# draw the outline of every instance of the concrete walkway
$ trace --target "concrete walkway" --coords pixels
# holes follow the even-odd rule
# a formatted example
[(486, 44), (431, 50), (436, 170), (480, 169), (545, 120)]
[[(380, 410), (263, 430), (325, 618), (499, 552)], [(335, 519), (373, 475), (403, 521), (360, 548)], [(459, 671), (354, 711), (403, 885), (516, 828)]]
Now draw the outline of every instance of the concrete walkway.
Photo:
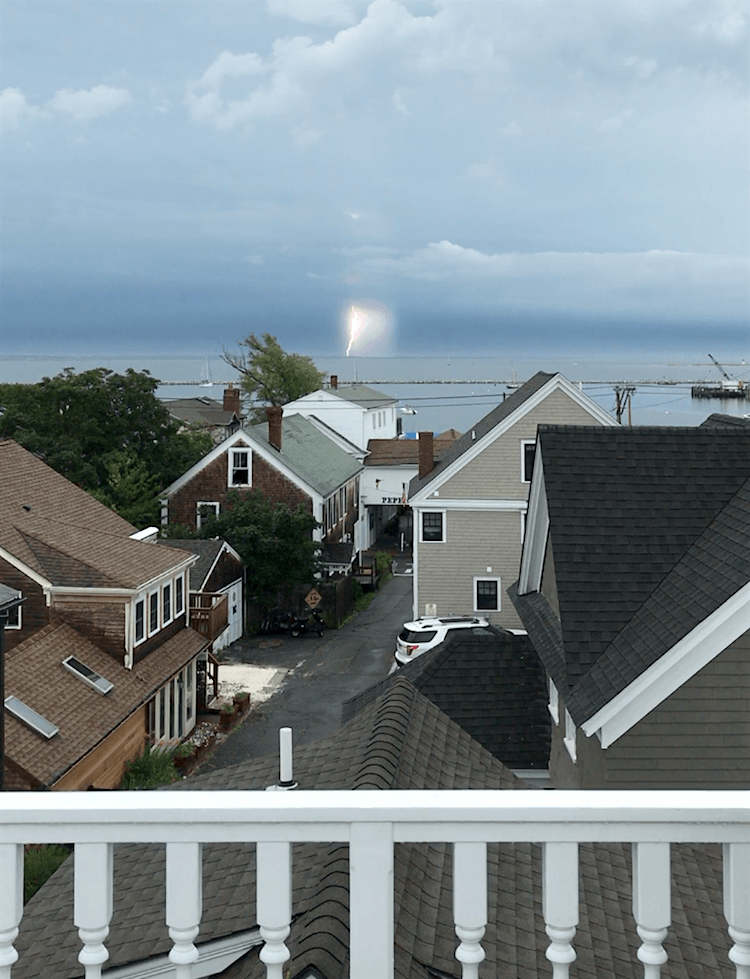
[(383, 585), (368, 608), (355, 616), (339, 630), (325, 632), (321, 639), (314, 632), (295, 639), (284, 636), (255, 636), (237, 642), (222, 652), (220, 675), (224, 665), (261, 667), (266, 699), (256, 705), (241, 724), (215, 750), (209, 760), (200, 766), (200, 772), (214, 771), (252, 758), (278, 752), (278, 728), (292, 726), (294, 743), (299, 744), (329, 736), (341, 726), (341, 704), (388, 674), (394, 663), (395, 639), (403, 623), (412, 617), (412, 582), (410, 574), (398, 574)]

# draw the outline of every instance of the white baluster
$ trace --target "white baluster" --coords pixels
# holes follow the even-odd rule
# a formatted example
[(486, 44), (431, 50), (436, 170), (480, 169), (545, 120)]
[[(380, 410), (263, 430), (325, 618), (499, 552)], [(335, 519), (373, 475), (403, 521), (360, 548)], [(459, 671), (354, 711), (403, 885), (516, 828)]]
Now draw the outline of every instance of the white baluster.
[(671, 921), (671, 878), (670, 847), (669, 843), (635, 843), (633, 847), (633, 911), (638, 933), (642, 943), (636, 955), (644, 966), (644, 979), (660, 979), (662, 966), (668, 961), (668, 955), (662, 944), (666, 938)]
[(192, 965), (200, 956), (194, 942), (198, 934), (202, 912), (202, 846), (198, 843), (169, 843), (166, 849), (166, 922), (173, 945), (168, 958), (175, 966), (175, 979), (191, 979), (193, 973)]
[(381, 979), (394, 979), (393, 830), (390, 823), (356, 823), (351, 826), (350, 849), (350, 974), (352, 979), (372, 976)]
[(750, 979), (750, 844), (745, 843), (724, 844), (723, 850), (724, 856), (724, 912), (728, 925), (728, 932), (734, 944), (729, 953), (730, 960), (736, 965), (736, 979)]
[(546, 956), (553, 966), (553, 979), (568, 979), (571, 963), (577, 958), (572, 943), (578, 923), (578, 847), (576, 843), (550, 842), (543, 845), (543, 911), (547, 935), (552, 941), (546, 952)]
[(102, 965), (110, 958), (104, 942), (108, 935), (113, 908), (113, 895), (112, 872), (113, 865), (112, 844), (106, 843), (75, 844), (74, 853), (74, 919), (83, 947), (77, 959), (84, 966), (86, 979), (101, 979)]
[(14, 946), (23, 912), (23, 844), (0, 844), (0, 900), (0, 979), (10, 979), (12, 966), (19, 958)]
[(260, 934), (265, 943), (259, 954), (266, 967), (267, 979), (283, 979), (283, 967), (291, 955), (285, 941), (290, 932), (292, 905), (292, 885), (291, 844), (287, 842), (258, 842), (257, 847), (257, 917)]
[(456, 952), (456, 959), (462, 963), (462, 979), (479, 979), (479, 965), (486, 957), (481, 943), (487, 923), (487, 844), (480, 842), (456, 842), (453, 849), (453, 900), (455, 931), (461, 943)]

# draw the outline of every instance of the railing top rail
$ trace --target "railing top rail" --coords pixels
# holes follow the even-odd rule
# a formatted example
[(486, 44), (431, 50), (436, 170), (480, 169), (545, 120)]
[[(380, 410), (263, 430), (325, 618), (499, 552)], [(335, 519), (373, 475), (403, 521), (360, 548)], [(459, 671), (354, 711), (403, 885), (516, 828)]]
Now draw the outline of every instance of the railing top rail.
[(291, 840), (348, 841), (353, 823), (392, 823), (394, 841), (439, 841), (476, 840), (516, 842), (553, 840), (596, 841), (750, 842), (750, 792), (656, 792), (516, 791), (463, 791), (304, 791), (273, 793), (239, 791), (98, 793), (3, 793), (0, 810), (0, 842), (105, 841), (139, 842)]

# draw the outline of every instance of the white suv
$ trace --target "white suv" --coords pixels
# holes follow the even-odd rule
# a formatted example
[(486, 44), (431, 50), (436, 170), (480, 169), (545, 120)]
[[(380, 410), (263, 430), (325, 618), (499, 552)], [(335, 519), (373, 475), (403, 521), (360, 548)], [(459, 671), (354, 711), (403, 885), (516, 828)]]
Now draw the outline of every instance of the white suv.
[(396, 661), (401, 665), (411, 662), (416, 657), (442, 643), (451, 631), (461, 629), (487, 629), (490, 623), (485, 617), (451, 616), (440, 618), (423, 618), (405, 623), (397, 638), (395, 656)]

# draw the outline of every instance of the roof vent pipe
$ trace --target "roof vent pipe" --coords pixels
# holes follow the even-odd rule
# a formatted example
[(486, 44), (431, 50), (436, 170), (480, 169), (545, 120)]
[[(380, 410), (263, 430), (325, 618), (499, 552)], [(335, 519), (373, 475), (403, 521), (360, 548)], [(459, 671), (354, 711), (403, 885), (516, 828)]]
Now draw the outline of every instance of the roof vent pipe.
[(280, 773), (279, 784), (268, 786), (266, 791), (280, 791), (291, 790), (297, 788), (297, 782), (294, 781), (293, 776), (292, 739), (292, 729), (289, 727), (281, 727), (279, 731), (280, 759)]

